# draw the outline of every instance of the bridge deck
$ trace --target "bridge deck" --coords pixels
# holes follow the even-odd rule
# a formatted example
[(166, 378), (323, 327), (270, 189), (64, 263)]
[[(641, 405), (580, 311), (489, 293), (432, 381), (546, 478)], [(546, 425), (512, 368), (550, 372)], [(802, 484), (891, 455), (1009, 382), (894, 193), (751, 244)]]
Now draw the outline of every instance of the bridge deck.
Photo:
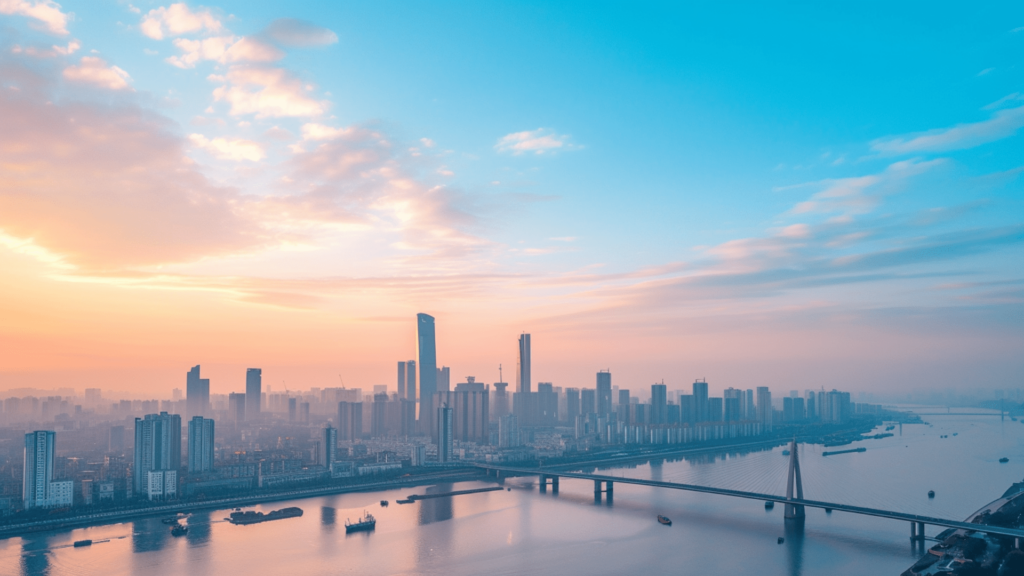
[(622, 477), (543, 469), (535, 469), (485, 465), (477, 465), (481, 468), (520, 475), (542, 475), (630, 484), (697, 492), (774, 502), (795, 504), (813, 508), (825, 508), (846, 512), (966, 530), (1004, 536), (1024, 538), (1024, 530), (1005, 528), (904, 513), (900, 512), (805, 499), (789, 499), (776, 495), (678, 483)]

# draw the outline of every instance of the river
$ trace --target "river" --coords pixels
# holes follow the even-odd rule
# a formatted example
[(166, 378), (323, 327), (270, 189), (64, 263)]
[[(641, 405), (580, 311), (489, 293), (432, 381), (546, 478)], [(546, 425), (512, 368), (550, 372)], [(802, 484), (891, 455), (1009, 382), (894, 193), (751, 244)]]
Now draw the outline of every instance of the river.
[[(811, 574), (900, 574), (921, 554), (909, 541), (910, 527), (905, 522), (809, 509), (803, 530), (786, 528), (781, 504), (768, 512), (760, 501), (616, 484), (613, 504), (594, 502), (592, 481), (562, 479), (559, 494), (538, 492), (535, 478), (508, 479), (507, 490), (395, 504), (404, 495), (425, 492), (425, 487), (301, 499), (254, 507), (266, 511), (295, 505), (306, 511), (302, 517), (240, 527), (223, 521), (228, 510), (193, 514), (188, 535), (174, 539), (158, 517), (89, 528), (41, 532), (0, 541), (0, 574), (110, 576), (137, 574), (209, 576), (270, 574), (493, 575), (550, 574), (583, 575), (655, 573), (792, 575)], [(995, 416), (942, 416), (924, 416), (929, 425), (905, 425), (891, 438), (861, 441), (843, 448), (867, 447), (867, 452), (822, 457), (822, 446), (800, 446), (805, 497), (960, 520), (1001, 495), (1006, 488), (1024, 477), (1024, 424)], [(788, 458), (778, 449), (716, 454), (601, 470), (608, 474), (784, 494)], [(345, 535), (344, 520), (358, 518), (365, 509), (378, 519), (375, 532)], [(488, 486), (480, 481), (436, 486), (440, 491)], [(655, 521), (657, 513), (671, 517), (673, 526), (662, 526)], [(74, 548), (72, 542), (84, 539), (98, 541), (90, 547)], [(382, 499), (392, 502), (386, 509), (379, 506)], [(929, 526), (929, 536), (941, 529)]]

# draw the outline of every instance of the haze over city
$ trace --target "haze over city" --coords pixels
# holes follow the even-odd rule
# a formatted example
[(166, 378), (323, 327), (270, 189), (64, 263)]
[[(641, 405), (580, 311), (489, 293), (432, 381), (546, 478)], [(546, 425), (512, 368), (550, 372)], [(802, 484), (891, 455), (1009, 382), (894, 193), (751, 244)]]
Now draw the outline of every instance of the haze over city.
[(1024, 16), (1015, 4), (979, 11), (920, 4), (888, 6), (882, 19), (875, 9), (821, 5), (796, 8), (605, 4), (351, 3), (108, 3), (11, 0), (0, 3), (0, 118), (0, 388), (99, 387), (141, 397), (166, 397), (190, 366), (201, 363), (217, 394), (240, 389), (246, 368), (259, 365), (274, 388), (391, 385), (395, 361), (414, 355), (416, 312), (437, 317), (438, 363), (490, 383), (515, 365), (518, 334), (533, 334), (537, 378), (563, 386), (588, 385), (599, 368), (638, 388), (662, 381), (677, 389), (705, 376), (713, 390), (769, 386), (878, 392), (1007, 388), (1023, 375), (1021, 128), (1024, 121), (1020, 58)]

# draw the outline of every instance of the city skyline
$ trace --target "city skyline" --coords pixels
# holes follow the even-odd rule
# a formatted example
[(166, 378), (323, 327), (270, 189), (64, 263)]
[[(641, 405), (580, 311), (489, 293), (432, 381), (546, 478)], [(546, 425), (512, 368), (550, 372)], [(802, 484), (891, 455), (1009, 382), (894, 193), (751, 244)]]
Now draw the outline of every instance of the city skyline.
[(3, 131), (0, 200), (0, 346), (0, 389), (67, 385), (157, 391), (175, 385), (183, 366), (201, 364), (215, 391), (237, 390), (238, 370), (260, 365), (267, 386), (324, 387), (339, 379), (362, 389), (393, 381), (394, 359), (407, 357), (417, 332), (405, 320), (421, 310), (440, 318), (436, 335), (444, 365), (491, 382), (517, 359), (508, 337), (526, 331), (543, 343), (532, 360), (533, 380), (581, 387), (599, 364), (629, 381), (683, 385), (695, 374), (716, 374), (714, 386), (785, 385), (874, 391), (935, 386), (1003, 387), (1022, 378), (1024, 226), (1020, 150), (1022, 8), (1008, 3), (989, 14), (898, 6), (881, 22), (870, 9), (835, 5), (779, 9), (661, 4), (592, 7), (583, 18), (577, 5), (384, 6), (372, 3), (253, 6), (243, 2), (130, 4), (17, 0), (0, 9)]

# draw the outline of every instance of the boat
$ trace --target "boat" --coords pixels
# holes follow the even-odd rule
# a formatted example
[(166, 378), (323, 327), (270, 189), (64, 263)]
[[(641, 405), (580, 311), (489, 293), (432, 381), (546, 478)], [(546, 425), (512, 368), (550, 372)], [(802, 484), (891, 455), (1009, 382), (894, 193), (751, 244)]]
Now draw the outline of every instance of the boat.
[(832, 512), (832, 508), (826, 508), (823, 510), (827, 513), (825, 514), (831, 514)]
[(354, 523), (347, 520), (345, 524), (346, 529), (346, 533), (350, 533), (360, 531), (371, 531), (375, 529), (376, 521), (372, 514), (370, 514), (364, 511), (364, 516)]
[(181, 516), (175, 516), (164, 518), (161, 521), (162, 523), (168, 525), (174, 525), (179, 523)]
[(254, 511), (232, 512), (228, 521), (237, 525), (246, 525), (287, 518), (298, 517), (303, 515), (303, 510), (297, 507), (290, 507), (284, 509), (273, 511), (266, 514)]
[(381, 500), (380, 502), (380, 506), (383, 507), (388, 507), (389, 503), (389, 501), (385, 500)]
[(766, 501), (764, 506), (766, 510), (771, 510), (773, 509), (775, 504), (774, 501)]
[(399, 504), (405, 504), (414, 502), (414, 500), (410, 499), (400, 499), (395, 501)]
[(73, 545), (75, 547), (84, 547), (92, 545), (93, 541), (90, 539), (85, 539), (87, 540), (83, 540), (75, 541)]
[(790, 451), (788, 450), (783, 450), (782, 453), (783, 456), (788, 456), (790, 455)]
[(933, 498), (935, 497), (935, 493), (934, 490), (929, 490), (928, 492), (928, 496), (929, 498)]
[(188, 527), (184, 525), (180, 524), (176, 524), (175, 526), (171, 528), (171, 532), (172, 536), (178, 537), (182, 536), (187, 535), (188, 531)]
[(657, 518), (658, 522), (664, 525), (671, 526), (672, 524), (672, 520), (662, 515), (658, 515)]
[(1001, 463), (1006, 463), (1010, 460), (1006, 457), (1003, 457), (999, 459), (1000, 464)]
[(785, 542), (785, 538), (783, 537), (778, 537), (777, 542), (778, 544), (782, 544)]

